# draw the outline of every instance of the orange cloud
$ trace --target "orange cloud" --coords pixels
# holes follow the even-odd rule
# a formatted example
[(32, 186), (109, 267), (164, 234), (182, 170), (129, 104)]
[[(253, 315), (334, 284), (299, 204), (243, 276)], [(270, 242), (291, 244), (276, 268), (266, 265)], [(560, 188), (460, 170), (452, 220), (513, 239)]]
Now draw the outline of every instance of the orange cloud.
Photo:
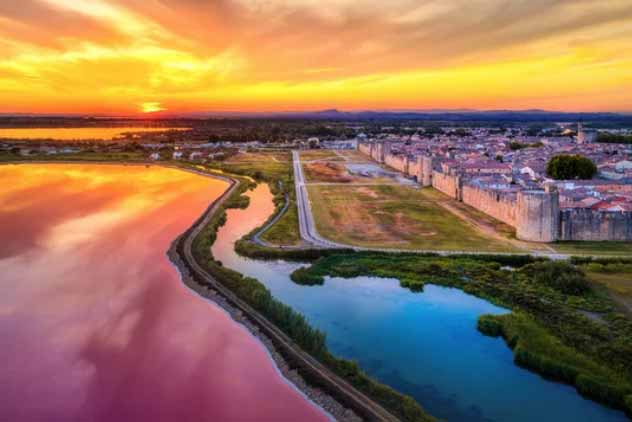
[(0, 84), (0, 111), (55, 112), (136, 113), (148, 99), (172, 111), (213, 110), (293, 110), (335, 107), (357, 109), (382, 108), (529, 108), (536, 107), (573, 110), (632, 110), (632, 99), (623, 94), (632, 88), (628, 70), (632, 61), (632, 4), (627, 0), (533, 1), (487, 0), (419, 1), (407, 0), (376, 2), (369, 0), (298, 0), (292, 1), (216, 0), (208, 3), (195, 0), (22, 0), (19, 5), (0, 3)]

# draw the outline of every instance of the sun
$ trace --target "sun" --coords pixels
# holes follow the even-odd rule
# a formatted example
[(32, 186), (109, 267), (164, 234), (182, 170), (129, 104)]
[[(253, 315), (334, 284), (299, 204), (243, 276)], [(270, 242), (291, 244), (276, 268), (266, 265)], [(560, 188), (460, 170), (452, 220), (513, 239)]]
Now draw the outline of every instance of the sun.
[(159, 102), (144, 102), (140, 104), (140, 109), (142, 113), (151, 113), (168, 110), (162, 106)]

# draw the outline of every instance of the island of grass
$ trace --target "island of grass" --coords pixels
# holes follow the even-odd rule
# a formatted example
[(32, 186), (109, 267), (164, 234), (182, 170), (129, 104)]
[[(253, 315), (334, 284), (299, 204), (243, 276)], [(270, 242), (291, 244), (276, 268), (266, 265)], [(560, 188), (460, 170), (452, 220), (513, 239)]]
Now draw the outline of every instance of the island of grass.
[(521, 252), (507, 237), (486, 233), (441, 205), (432, 189), (416, 189), (396, 184), (386, 185), (355, 185), (307, 185), (312, 209), (319, 234), (330, 240), (356, 246), (413, 250), (441, 250), (503, 252)]
[[(526, 256), (431, 257), (408, 254), (365, 253), (336, 254), (320, 258), (311, 266), (298, 269), (291, 275), (294, 281), (301, 284), (323, 284), (326, 276), (349, 278), (361, 276), (370, 276), (399, 279), (402, 287), (421, 292), (427, 283), (457, 288), (512, 310), (509, 314), (497, 316), (485, 315), (480, 318), (478, 327), (484, 334), (503, 337), (513, 350), (516, 363), (551, 378), (574, 385), (582, 395), (632, 414), (632, 321), (618, 312), (619, 308), (609, 297), (590, 283), (582, 269), (570, 263), (545, 261)], [(515, 270), (502, 265), (515, 265)]]

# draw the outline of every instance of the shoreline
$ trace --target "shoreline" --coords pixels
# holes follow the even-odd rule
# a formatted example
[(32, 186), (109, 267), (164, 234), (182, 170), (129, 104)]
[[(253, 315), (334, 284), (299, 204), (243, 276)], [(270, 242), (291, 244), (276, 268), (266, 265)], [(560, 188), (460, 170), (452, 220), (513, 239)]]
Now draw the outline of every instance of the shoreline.
[(279, 368), (283, 373), (286, 368), (290, 380), (309, 397), (340, 421), (378, 420), (385, 421), (399, 421), (397, 417), (312, 356), (297, 345), (289, 336), (232, 291), (214, 278), (197, 262), (192, 253), (192, 241), (203, 230), (223, 204), (241, 185), (240, 180), (229, 176), (203, 172), (202, 175), (229, 181), (230, 187), (210, 204), (206, 211), (193, 223), (191, 227), (173, 241), (170, 254), (188, 286), (192, 288), (201, 295), (226, 306), (235, 316), (235, 320), (242, 323), (256, 336), (261, 339), (273, 356), (278, 356), (280, 360)]
[(176, 269), (184, 286), (189, 290), (202, 298), (210, 301), (229, 315), (233, 321), (239, 324), (253, 337), (262, 344), (280, 376), (303, 397), (331, 420), (346, 422), (363, 421), (352, 410), (345, 407), (328, 394), (317, 387), (313, 387), (307, 383), (297, 370), (290, 367), (287, 361), (278, 351), (271, 339), (267, 336), (238, 309), (234, 306), (217, 291), (209, 286), (204, 286), (196, 282), (191, 275), (176, 249), (181, 237), (177, 237), (172, 243), (167, 253), (168, 258)]
[(232, 193), (239, 186), (239, 182), (227, 176), (218, 175), (174, 166), (161, 166), (176, 169), (227, 182), (229, 185), (222, 195), (213, 201), (204, 212), (199, 219), (194, 222), (191, 227), (172, 241), (167, 253), (168, 258), (177, 271), (184, 286), (204, 299), (209, 300), (222, 309), (236, 322), (242, 326), (263, 345), (280, 375), (308, 401), (332, 420), (344, 422), (355, 422), (364, 420), (352, 410), (342, 404), (325, 391), (308, 383), (297, 369), (291, 368), (287, 360), (279, 351), (272, 340), (240, 310), (218, 291), (210, 286), (201, 284), (195, 280), (187, 264), (178, 251), (178, 247), (192, 228), (203, 226), (202, 222), (214, 214), (216, 206), (221, 205)]
[(138, 162), (84, 161), (21, 161), (0, 163), (4, 165), (43, 164), (102, 165), (141, 166), (154, 166), (187, 172), (225, 182), (228, 186), (221, 195), (209, 204), (200, 217), (192, 223), (190, 227), (172, 241), (166, 255), (178, 274), (185, 288), (204, 299), (209, 300), (228, 314), (232, 320), (240, 325), (262, 344), (279, 375), (306, 400), (316, 407), (329, 419), (344, 422), (357, 422), (363, 420), (352, 410), (344, 406), (330, 395), (317, 387), (311, 385), (299, 374), (298, 370), (291, 367), (270, 338), (240, 310), (232, 304), (219, 292), (211, 287), (197, 282), (192, 276), (188, 266), (177, 251), (177, 247), (189, 231), (200, 224), (207, 216), (213, 216), (216, 206), (222, 204), (239, 184), (239, 182), (227, 176), (199, 171), (175, 165), (168, 165), (151, 162)]

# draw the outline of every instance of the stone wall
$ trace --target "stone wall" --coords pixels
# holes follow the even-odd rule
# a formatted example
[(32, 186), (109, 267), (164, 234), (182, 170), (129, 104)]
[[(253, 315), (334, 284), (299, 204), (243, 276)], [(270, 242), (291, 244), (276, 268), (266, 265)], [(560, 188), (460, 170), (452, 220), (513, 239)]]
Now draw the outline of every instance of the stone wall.
[(460, 199), (459, 178), (456, 176), (450, 175), (437, 171), (433, 171), (432, 184), (433, 187), (454, 199)]
[(559, 223), (560, 219), (559, 196), (558, 191), (554, 189), (550, 190), (523, 190), (518, 193), (516, 213), (516, 235), (518, 239), (536, 242), (553, 242), (559, 239)]
[(483, 212), (500, 221), (513, 227), (516, 227), (516, 215), (517, 201), (516, 197), (490, 190), (481, 189), (475, 186), (468, 185), (464, 185), (462, 189), (462, 198), (463, 202)]
[(358, 149), (360, 152), (368, 157), (372, 156), (371, 155), (371, 148), (372, 144), (366, 143), (359, 143), (358, 145)]
[(404, 155), (387, 154), (385, 157), (385, 164), (392, 168), (401, 172), (408, 175), (408, 157)]
[(413, 177), (419, 183), (421, 183), (421, 179), (422, 163), (421, 156), (417, 157), (413, 160), (409, 160), (408, 166), (408, 170), (407, 174), (409, 177)]
[(628, 241), (632, 241), (632, 212), (616, 212), (600, 211), (584, 208), (575, 208), (571, 209), (565, 209), (560, 212), (560, 240), (597, 241), (611, 240)]

